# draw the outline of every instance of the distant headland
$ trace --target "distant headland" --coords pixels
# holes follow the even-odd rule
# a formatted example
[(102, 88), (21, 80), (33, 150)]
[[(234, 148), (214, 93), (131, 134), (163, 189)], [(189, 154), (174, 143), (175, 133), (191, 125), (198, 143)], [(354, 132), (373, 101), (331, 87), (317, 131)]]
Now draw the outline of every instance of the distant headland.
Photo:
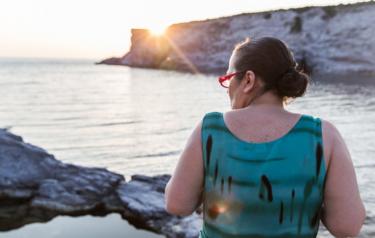
[(362, 78), (375, 78), (375, 42), (372, 38), (375, 34), (375, 25), (372, 18), (375, 14), (375, 1), (333, 6), (309, 7), (253, 13), (245, 13), (233, 16), (174, 24), (169, 26), (164, 34), (159, 36), (151, 34), (147, 29), (131, 29), (131, 48), (124, 56), (105, 59), (96, 64), (124, 65), (134, 67), (162, 69), (199, 73), (224, 73), (232, 50), (235, 44), (243, 40), (247, 37), (256, 38), (267, 36), (276, 37), (286, 42), (293, 52), (300, 68), (302, 68), (308, 73), (319, 78), (338, 78), (348, 80)]

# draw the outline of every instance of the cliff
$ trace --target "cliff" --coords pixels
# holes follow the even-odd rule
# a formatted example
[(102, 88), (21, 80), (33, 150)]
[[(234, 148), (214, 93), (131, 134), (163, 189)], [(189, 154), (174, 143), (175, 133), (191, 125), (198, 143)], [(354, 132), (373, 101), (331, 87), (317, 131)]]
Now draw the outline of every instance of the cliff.
[(145, 29), (132, 29), (131, 48), (123, 57), (104, 60), (99, 63), (125, 65), (135, 67), (155, 68), (204, 73), (222, 73), (226, 71), (229, 58), (235, 44), (243, 40), (247, 37), (254, 38), (265, 36), (273, 36), (285, 41), (294, 53), (295, 57), (299, 64), (306, 71), (319, 78), (357, 78), (364, 77), (371, 78), (375, 77), (375, 41), (373, 37), (375, 33), (375, 3), (373, 1), (346, 5), (318, 7), (310, 7), (254, 13), (248, 13), (226, 17), (170, 25), (163, 36), (154, 36)]

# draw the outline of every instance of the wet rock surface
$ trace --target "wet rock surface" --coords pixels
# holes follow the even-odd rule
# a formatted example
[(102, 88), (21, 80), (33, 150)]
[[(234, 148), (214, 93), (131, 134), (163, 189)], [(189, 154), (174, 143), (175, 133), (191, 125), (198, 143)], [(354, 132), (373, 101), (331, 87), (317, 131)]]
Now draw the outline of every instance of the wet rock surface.
[(64, 163), (58, 160), (51, 154), (41, 148), (25, 142), (22, 138), (4, 129), (0, 129), (0, 230), (4, 231), (18, 228), (33, 222), (46, 222), (59, 215), (68, 215), (72, 216), (89, 215), (103, 216), (113, 212), (119, 213), (123, 218), (136, 227), (152, 231), (170, 237), (197, 237), (202, 224), (201, 214), (195, 213), (187, 217), (175, 216), (167, 213), (164, 208), (164, 188), (170, 178), (168, 174), (153, 176), (133, 175), (130, 181), (126, 182), (124, 176), (107, 170), (103, 168), (91, 168)]

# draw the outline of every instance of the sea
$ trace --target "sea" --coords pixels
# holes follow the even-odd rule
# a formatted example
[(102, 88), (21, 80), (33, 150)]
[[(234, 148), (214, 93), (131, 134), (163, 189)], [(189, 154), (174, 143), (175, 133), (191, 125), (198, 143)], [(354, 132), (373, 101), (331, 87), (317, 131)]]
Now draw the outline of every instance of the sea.
[[(0, 58), (0, 128), (7, 128), (12, 132), (23, 137), (24, 141), (43, 148), (63, 162), (92, 167), (103, 167), (115, 172), (123, 174), (128, 181), (133, 174), (157, 175), (173, 173), (179, 157), (193, 129), (206, 113), (212, 111), (231, 111), (229, 98), (226, 89), (220, 86), (215, 75), (194, 74), (160, 70), (134, 68), (123, 66), (95, 65), (95, 60), (65, 59)], [(344, 78), (340, 81), (318, 80), (313, 78), (304, 96), (296, 99), (286, 106), (287, 111), (313, 115), (332, 122), (341, 133), (348, 147), (355, 168), (361, 196), (365, 204), (367, 216), (359, 237), (375, 237), (375, 79), (369, 84), (350, 82)], [(0, 233), (0, 238), (31, 237), (45, 238), (80, 237), (124, 237), (141, 238), (164, 237), (154, 233), (137, 229), (115, 213), (104, 217), (84, 216), (78, 217), (59, 216), (46, 223), (32, 223), (18, 229)], [(321, 224), (318, 237), (333, 237)]]

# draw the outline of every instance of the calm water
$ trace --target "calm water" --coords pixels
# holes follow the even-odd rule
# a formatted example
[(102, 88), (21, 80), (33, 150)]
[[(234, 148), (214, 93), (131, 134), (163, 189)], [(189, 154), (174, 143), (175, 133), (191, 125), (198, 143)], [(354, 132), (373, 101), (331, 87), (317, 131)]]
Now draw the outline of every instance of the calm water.
[[(226, 111), (231, 109), (225, 88), (221, 88), (214, 77), (144, 69), (133, 69), (128, 67), (95, 65), (90, 61), (84, 61), (13, 59), (0, 59), (0, 127), (11, 127), (11, 131), (22, 136), (25, 141), (43, 147), (62, 161), (81, 165), (106, 167), (110, 170), (124, 174), (127, 180), (133, 173), (152, 175), (163, 173), (172, 173), (177, 162), (178, 156), (193, 128), (207, 111)], [(369, 214), (360, 237), (375, 237), (375, 175), (375, 84), (363, 86), (334, 83), (315, 83), (310, 85), (305, 97), (297, 99), (286, 108), (291, 111), (318, 116), (334, 123), (343, 136), (349, 148), (355, 167), (362, 197)], [(55, 223), (63, 226), (73, 220), (77, 223), (85, 223), (85, 219), (70, 218)], [(331, 237), (325, 230), (321, 229), (318, 237)], [(48, 225), (54, 221), (44, 225), (45, 229), (51, 229), (56, 225)], [(113, 229), (123, 224), (113, 222)], [(32, 224), (14, 232), (21, 232)], [(109, 218), (97, 218), (104, 220)]]
[(46, 224), (42, 223), (33, 223), (15, 231), (4, 232), (0, 232), (0, 237), (3, 238), (106, 238), (104, 237), (113, 238), (163, 238), (164, 236), (155, 234), (147, 231), (136, 229), (126, 221), (123, 220), (119, 214), (110, 214), (105, 217), (83, 216), (77, 218), (73, 218), (68, 216), (60, 216), (56, 217), (51, 221)]

